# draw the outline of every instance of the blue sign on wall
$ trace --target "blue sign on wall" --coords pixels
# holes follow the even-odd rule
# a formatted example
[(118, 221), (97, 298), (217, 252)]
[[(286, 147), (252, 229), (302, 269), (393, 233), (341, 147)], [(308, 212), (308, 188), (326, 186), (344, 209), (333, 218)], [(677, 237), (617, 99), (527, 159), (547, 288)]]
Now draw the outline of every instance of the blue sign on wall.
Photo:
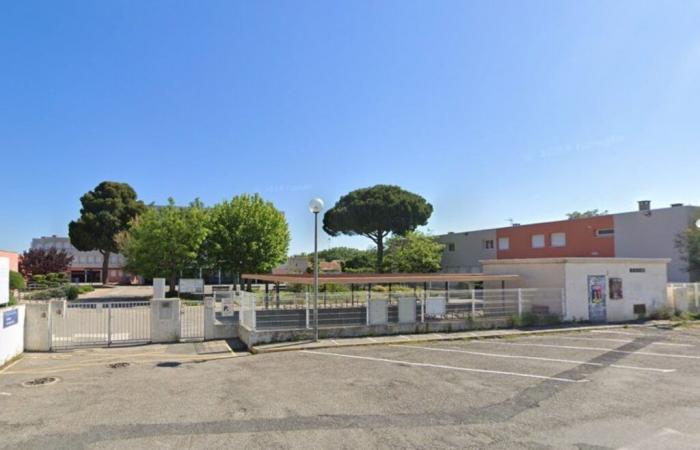
[(3, 328), (7, 328), (18, 323), (18, 309), (11, 309), (13, 310), (5, 311), (3, 314)]

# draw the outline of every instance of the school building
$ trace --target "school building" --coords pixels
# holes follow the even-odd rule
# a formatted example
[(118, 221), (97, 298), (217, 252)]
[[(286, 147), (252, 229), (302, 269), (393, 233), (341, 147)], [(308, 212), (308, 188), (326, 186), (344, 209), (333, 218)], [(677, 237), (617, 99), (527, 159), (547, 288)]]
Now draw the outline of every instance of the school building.
[(700, 280), (700, 274), (689, 272), (676, 243), (677, 236), (694, 224), (700, 216), (700, 207), (674, 204), (667, 208), (651, 209), (650, 201), (640, 201), (638, 211), (602, 215), (593, 217), (531, 224), (514, 224), (508, 227), (462, 232), (453, 232), (437, 237), (446, 246), (443, 256), (443, 272), (483, 272), (481, 260), (507, 260), (514, 259), (589, 257), (611, 258), (664, 258), (670, 260), (667, 269), (669, 282), (690, 282)]

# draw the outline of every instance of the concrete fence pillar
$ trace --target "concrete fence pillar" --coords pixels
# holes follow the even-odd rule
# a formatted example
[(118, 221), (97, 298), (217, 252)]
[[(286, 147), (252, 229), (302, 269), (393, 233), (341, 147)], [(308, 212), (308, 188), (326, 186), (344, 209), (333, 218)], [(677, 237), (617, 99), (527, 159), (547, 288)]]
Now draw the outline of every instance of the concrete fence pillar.
[(153, 281), (153, 298), (158, 299), (166, 298), (165, 297), (165, 278), (154, 278)]
[(51, 347), (51, 326), (50, 328), (51, 312), (50, 303), (27, 303), (25, 311), (24, 345), (25, 351), (50, 351)]
[(181, 318), (180, 311), (180, 299), (153, 299), (151, 302), (151, 342), (156, 343), (178, 342), (180, 339), (180, 322)]
[(204, 300), (203, 315), (204, 313), (204, 339), (207, 340), (215, 339), (214, 327), (215, 317), (215, 299), (212, 297), (206, 297)]
[(518, 288), (517, 293), (518, 311), (518, 315), (521, 316), (522, 316), (523, 312), (523, 304), (522, 289)]

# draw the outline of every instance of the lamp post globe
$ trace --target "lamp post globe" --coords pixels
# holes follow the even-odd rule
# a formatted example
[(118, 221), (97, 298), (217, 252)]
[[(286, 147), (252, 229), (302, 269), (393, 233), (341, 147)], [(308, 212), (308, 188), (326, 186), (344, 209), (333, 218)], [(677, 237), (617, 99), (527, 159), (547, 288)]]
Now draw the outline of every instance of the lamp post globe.
[(324, 203), (322, 199), (318, 198), (313, 198), (309, 203), (309, 211), (315, 214), (319, 213), (323, 208), (324, 207)]

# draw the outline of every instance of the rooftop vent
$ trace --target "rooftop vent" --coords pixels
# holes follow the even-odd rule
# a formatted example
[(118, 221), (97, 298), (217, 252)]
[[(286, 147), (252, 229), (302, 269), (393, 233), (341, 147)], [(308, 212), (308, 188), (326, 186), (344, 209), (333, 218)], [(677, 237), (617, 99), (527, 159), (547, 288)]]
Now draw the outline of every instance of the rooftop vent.
[(651, 209), (651, 201), (649, 200), (641, 200), (643, 201), (638, 201), (639, 209), (639, 211), (650, 211)]
[(522, 225), (519, 223), (513, 223), (512, 226), (514, 227), (518, 227)]
[(669, 206), (673, 207), (682, 207), (683, 205), (683, 203), (674, 203)]

